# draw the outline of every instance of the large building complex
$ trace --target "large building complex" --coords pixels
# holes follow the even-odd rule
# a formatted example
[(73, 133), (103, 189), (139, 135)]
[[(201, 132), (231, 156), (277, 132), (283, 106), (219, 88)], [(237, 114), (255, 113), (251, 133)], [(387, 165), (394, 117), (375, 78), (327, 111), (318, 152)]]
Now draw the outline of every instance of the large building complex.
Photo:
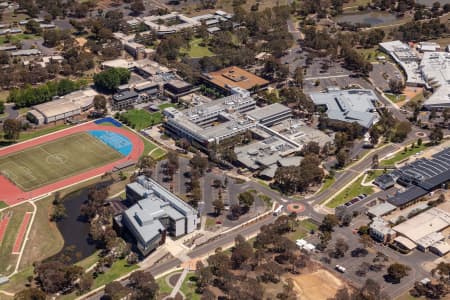
[(92, 107), (94, 98), (97, 92), (89, 88), (89, 89), (77, 91), (61, 97), (55, 100), (33, 106), (27, 115), (27, 119), (31, 122), (39, 125), (66, 119), (78, 115)]
[(135, 203), (121, 214), (115, 218), (117, 223), (128, 229), (137, 242), (137, 247), (144, 256), (147, 255), (159, 245), (164, 243), (167, 234), (177, 237), (190, 233), (197, 229), (199, 222), (198, 212), (184, 201), (170, 192), (153, 180), (144, 176), (139, 176), (135, 182), (131, 183), (126, 186), (126, 196), (128, 201)]
[(442, 52), (425, 52), (422, 59), (420, 66), (421, 71), (426, 82), (427, 87), (434, 92), (424, 103), (424, 106), (429, 109), (437, 108), (441, 109), (450, 107), (450, 53)]
[(237, 87), (243, 89), (250, 91), (255, 91), (265, 89), (269, 85), (269, 81), (266, 80), (241, 68), (235, 66), (224, 68), (224, 69), (209, 73), (203, 74), (203, 78), (207, 84), (226, 92), (230, 92), (232, 89)]
[(364, 89), (352, 89), (348, 90), (330, 89), (324, 93), (313, 93), (310, 95), (312, 100), (316, 106), (323, 107), (326, 111), (327, 116), (331, 120), (351, 123), (356, 122), (365, 128), (370, 128), (377, 120), (376, 105), (378, 98), (372, 90)]
[(247, 94), (236, 93), (232, 95), (182, 111), (172, 108), (165, 108), (164, 113), (167, 119), (165, 123), (165, 127), (168, 132), (176, 136), (185, 138), (198, 147), (207, 150), (209, 143), (219, 143), (223, 140), (244, 132), (256, 126), (256, 122), (245, 117), (242, 114), (254, 109), (256, 104), (255, 100)]
[[(450, 148), (446, 148), (446, 149), (433, 155), (432, 158), (421, 158), (398, 169), (388, 174), (383, 175), (376, 179), (375, 183), (381, 186), (385, 183), (388, 176), (401, 185), (407, 188), (386, 200), (397, 207), (405, 207), (413, 203), (422, 197), (434, 190), (441, 187), (450, 181)], [(380, 179), (382, 182), (378, 183), (376, 182)]]
[(397, 41), (384, 42), (379, 44), (382, 50), (389, 54), (400, 66), (406, 74), (406, 85), (413, 86), (424, 86), (425, 82), (421, 72), (419, 66), (420, 59), (419, 58), (408, 45), (400, 41), (396, 40)]

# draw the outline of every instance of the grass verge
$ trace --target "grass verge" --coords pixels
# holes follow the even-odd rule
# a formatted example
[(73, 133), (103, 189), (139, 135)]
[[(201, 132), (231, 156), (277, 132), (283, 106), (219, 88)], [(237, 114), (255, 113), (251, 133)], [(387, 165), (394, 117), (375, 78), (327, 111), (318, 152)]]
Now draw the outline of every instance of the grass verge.
[(94, 289), (111, 282), (129, 273), (134, 270), (139, 269), (138, 265), (129, 265), (126, 260), (127, 259), (122, 259), (113, 263), (112, 267), (105, 272), (94, 279), (94, 283), (92, 289)]
[(406, 100), (406, 95), (401, 94), (397, 94), (385, 93), (384, 95), (391, 101), (395, 103), (401, 102)]
[(394, 166), (396, 162), (397, 163), (417, 153), (426, 149), (428, 147), (424, 144), (423, 144), (419, 146), (417, 144), (414, 148), (408, 147), (406, 153), (404, 149), (402, 151), (398, 152), (390, 158), (380, 161), (380, 165), (381, 167)]
[(335, 177), (331, 177), (327, 176), (324, 181), (318, 193), (321, 193), (330, 187), (336, 180), (336, 178)]
[(365, 179), (364, 183), (369, 183), (373, 181), (376, 178), (384, 173), (384, 171), (382, 170), (370, 170), (367, 174), (366, 178)]
[(361, 194), (366, 194), (368, 195), (373, 193), (373, 188), (369, 186), (363, 186), (361, 185), (364, 175), (361, 175), (358, 179), (349, 186), (342, 191), (326, 204), (326, 206), (330, 208), (334, 208), (345, 203), (346, 202)]

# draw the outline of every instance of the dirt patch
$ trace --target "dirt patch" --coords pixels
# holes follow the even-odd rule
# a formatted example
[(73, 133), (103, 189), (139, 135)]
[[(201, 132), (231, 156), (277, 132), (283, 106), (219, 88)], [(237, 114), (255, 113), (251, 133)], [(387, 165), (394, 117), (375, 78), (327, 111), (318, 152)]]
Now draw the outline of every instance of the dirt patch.
[(326, 270), (322, 269), (311, 273), (298, 275), (296, 276), (290, 274), (287, 278), (293, 279), (294, 286), (296, 291), (301, 299), (308, 300), (324, 299), (333, 298), (338, 290), (344, 287), (345, 285), (342, 281)]
[(423, 88), (419, 87), (406, 87), (403, 92), (404, 96), (405, 94), (408, 99), (411, 99), (420, 94), (423, 92)]

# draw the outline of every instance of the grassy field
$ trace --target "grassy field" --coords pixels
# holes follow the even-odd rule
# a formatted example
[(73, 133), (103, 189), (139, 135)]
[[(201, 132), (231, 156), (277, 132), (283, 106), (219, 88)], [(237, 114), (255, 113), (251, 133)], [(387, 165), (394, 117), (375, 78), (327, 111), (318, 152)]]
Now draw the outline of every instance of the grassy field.
[(345, 189), (337, 195), (329, 202), (325, 205), (330, 208), (334, 208), (345, 203), (346, 202), (363, 193), (368, 195), (372, 193), (373, 193), (373, 188), (369, 186), (363, 186), (361, 185), (364, 175), (361, 175), (358, 179)]
[(189, 272), (186, 277), (181, 286), (180, 290), (184, 295), (186, 299), (195, 300), (200, 300), (201, 296), (201, 295), (196, 293), (195, 291), (196, 287), (196, 283), (195, 281), (196, 277), (194, 272)]
[(94, 279), (94, 283), (92, 289), (94, 289), (113, 281), (129, 273), (134, 270), (138, 269), (138, 265), (128, 265), (126, 259), (122, 259), (117, 261), (113, 263), (112, 267), (105, 272), (106, 273), (101, 274), (96, 278)]
[(383, 174), (385, 172), (382, 170), (371, 170), (368, 174), (364, 182), (367, 183), (369, 183), (379, 176)]
[(327, 176), (324, 181), (319, 191), (319, 193), (320, 193), (329, 188), (335, 181), (336, 180), (335, 177), (329, 177)]
[(84, 171), (98, 167), (119, 159), (122, 155), (88, 133), (79, 133), (64, 137), (48, 143), (29, 148), (20, 152), (14, 153), (0, 158), (0, 168), (1, 172), (23, 190), (28, 191), (71, 176)]
[[(70, 126), (65, 124), (61, 124), (52, 127), (48, 127), (41, 129), (33, 130), (29, 130), (21, 132), (19, 138), (16, 142), (20, 142), (32, 139), (41, 136), (61, 130), (69, 127)], [(4, 133), (0, 132), (0, 144), (6, 144), (11, 143), (8, 141), (3, 138), (3, 134)]]
[(295, 230), (296, 231), (290, 232), (285, 236), (288, 238), (293, 241), (306, 237), (311, 230), (315, 230), (315, 232), (318, 228), (318, 226), (309, 220), (303, 220), (299, 222), (299, 223)]
[(8, 207), (8, 206), (5, 202), (1, 201), (0, 202), (0, 209)]
[(145, 110), (141, 110), (133, 109), (126, 112), (121, 115), (126, 121), (125, 123), (127, 123), (134, 129), (139, 130), (161, 123), (163, 118), (161, 113), (160, 112), (150, 113)]
[(5, 90), (1, 90), (3, 91), (0, 91), (0, 102), (6, 102), (7, 99), (9, 95), (9, 91)]
[(12, 273), (14, 269), (18, 255), (16, 254), (11, 254), (18, 232), (18, 230), (22, 222), (25, 212), (33, 212), (33, 207), (27, 203), (22, 205), (11, 208), (5, 210), (0, 213), (1, 215), (10, 214), (10, 219), (8, 225), (0, 246), (0, 274), (6, 275)]
[(208, 47), (206, 46), (202, 46), (201, 44), (203, 43), (203, 39), (199, 38), (198, 38), (191, 40), (189, 44), (189, 49), (181, 49), (181, 53), (186, 53), (189, 57), (194, 58), (198, 58), (212, 56), (214, 55), (214, 53), (210, 51)]
[(380, 166), (383, 167), (388, 166), (392, 166), (401, 161), (421, 151), (425, 150), (427, 146), (423, 143), (420, 147), (416, 145), (412, 150), (410, 146), (409, 146), (406, 152), (403, 150), (397, 153), (388, 159), (387, 159), (380, 161)]
[(363, 48), (357, 49), (357, 52), (361, 54), (365, 59), (371, 62), (378, 62), (377, 57), (379, 56), (383, 56), (388, 60), (390, 59), (387, 54), (383, 52), (377, 47), (372, 47), (374, 48), (369, 48), (365, 49)]
[(15, 34), (10, 36), (8, 41), (7, 36), (1, 36), (0, 39), (0, 45), (2, 44), (9, 43), (13, 44), (22, 40), (34, 39), (38, 37), (37, 36), (30, 34), (20, 33), (22, 34)]
[(405, 101), (406, 97), (405, 95), (401, 94), (398, 95), (389, 93), (385, 93), (385, 96), (391, 101), (395, 103), (396, 103), (400, 102)]
[(176, 104), (172, 103), (164, 103), (158, 106), (158, 107), (160, 110), (164, 110), (165, 108), (172, 107), (176, 107)]
[(55, 197), (49, 196), (37, 202), (36, 203), (37, 208), (35, 220), (31, 229), (28, 242), (25, 248), (21, 263), (20, 268), (26, 268), (32, 265), (35, 261), (40, 261), (57, 253), (63, 248), (64, 244), (63, 238), (54, 222), (50, 222), (49, 217), (52, 207), (52, 202)]
[(157, 160), (161, 159), (165, 156), (167, 152), (163, 149), (160, 148), (156, 149), (156, 150), (152, 152), (150, 156), (154, 159)]

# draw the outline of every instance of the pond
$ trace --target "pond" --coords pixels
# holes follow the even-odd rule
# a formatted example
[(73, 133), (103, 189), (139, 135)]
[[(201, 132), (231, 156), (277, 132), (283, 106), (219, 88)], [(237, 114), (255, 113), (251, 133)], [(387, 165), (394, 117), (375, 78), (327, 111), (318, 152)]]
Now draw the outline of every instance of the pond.
[(64, 241), (64, 249), (70, 248), (70, 252), (73, 253), (71, 264), (89, 256), (96, 251), (96, 245), (89, 238), (89, 223), (84, 220), (80, 215), (80, 209), (82, 205), (87, 199), (88, 192), (90, 188), (90, 186), (70, 194), (65, 197), (63, 202), (65, 207), (67, 216), (56, 224), (63, 237)]
[(368, 11), (370, 12), (353, 13), (345, 14), (337, 16), (335, 19), (336, 22), (347, 22), (353, 24), (361, 23), (362, 24), (370, 24), (371, 26), (388, 25), (394, 23), (398, 18), (394, 15), (386, 12), (374, 11)]

